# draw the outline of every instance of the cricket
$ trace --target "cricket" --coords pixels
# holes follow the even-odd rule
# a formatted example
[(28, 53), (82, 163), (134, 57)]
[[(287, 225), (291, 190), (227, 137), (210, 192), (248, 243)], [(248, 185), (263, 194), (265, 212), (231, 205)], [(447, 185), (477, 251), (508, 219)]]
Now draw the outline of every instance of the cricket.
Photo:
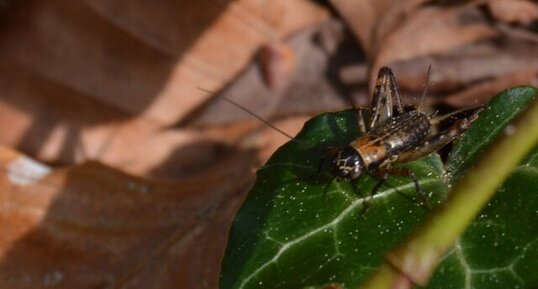
[(478, 111), (468, 118), (461, 118), (456, 121), (447, 129), (437, 132), (433, 128), (442, 121), (465, 111), (478, 108), (474, 107), (464, 108), (442, 116), (427, 113), (424, 108), (424, 101), (427, 91), (431, 70), (431, 65), (428, 70), (424, 88), (419, 105), (409, 110), (404, 110), (396, 80), (390, 68), (382, 67), (379, 71), (369, 112), (369, 121), (365, 121), (362, 111), (352, 104), (356, 112), (361, 136), (342, 148), (331, 147), (327, 149), (332, 154), (332, 171), (335, 176), (349, 181), (357, 179), (363, 172), (367, 172), (381, 179), (371, 192), (372, 196), (391, 175), (409, 176), (413, 181), (417, 192), (427, 207), (431, 207), (425, 193), (420, 186), (416, 174), (410, 169), (392, 166), (393, 164), (413, 161), (437, 151), (462, 135), (464, 131), (468, 129), (473, 120), (478, 116)]
[[(443, 121), (469, 110), (479, 108), (475, 106), (461, 109), (445, 115), (438, 116), (434, 113), (430, 114), (424, 109), (424, 102), (431, 72), (431, 65), (428, 69), (423, 92), (418, 106), (403, 108), (396, 79), (390, 68), (386, 67), (380, 68), (376, 81), (371, 104), (368, 110), (368, 120), (363, 114), (364, 109), (360, 109), (350, 100), (356, 114), (360, 136), (344, 147), (328, 147), (324, 150), (330, 157), (331, 172), (334, 177), (353, 182), (366, 172), (380, 180), (369, 194), (374, 195), (390, 176), (397, 175), (411, 178), (418, 194), (426, 206), (431, 208), (427, 196), (420, 186), (416, 174), (410, 169), (399, 167), (393, 167), (394, 164), (410, 162), (435, 152), (461, 136), (478, 115), (479, 109), (468, 118), (459, 118), (447, 128), (440, 131), (434, 128)], [(225, 98), (221, 98), (240, 108), (293, 141), (294, 138), (273, 125), (268, 121), (232, 100)], [(318, 174), (323, 164), (325, 157), (321, 157)]]

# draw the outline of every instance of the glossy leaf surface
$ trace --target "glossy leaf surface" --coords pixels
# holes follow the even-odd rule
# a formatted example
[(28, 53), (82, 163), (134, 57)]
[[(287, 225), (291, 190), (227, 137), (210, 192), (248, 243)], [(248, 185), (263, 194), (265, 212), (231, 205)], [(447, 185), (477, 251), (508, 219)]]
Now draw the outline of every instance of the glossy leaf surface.
[[(453, 249), (448, 253), (427, 288), (536, 288), (538, 281), (535, 268), (538, 268), (538, 200), (538, 146), (529, 154), (515, 169), (478, 217), (457, 241)], [(447, 160), (447, 170), (452, 177), (453, 181), (463, 174), (486, 147), (492, 143), (498, 133), (513, 134), (513, 127), (507, 124), (521, 111), (538, 96), (538, 89), (530, 87), (517, 87), (503, 92), (491, 101), (464, 136), (455, 145)], [(528, 126), (529, 130), (538, 128)]]
[[(290, 142), (279, 149), (265, 166), (258, 171), (257, 182), (236, 217), (223, 266), (221, 281), (221, 288), (290, 288), (319, 287), (329, 283), (340, 283), (347, 288), (353, 288), (366, 278), (382, 260), (384, 252), (399, 243), (429, 212), (421, 203), (410, 179), (392, 176), (370, 200), (369, 194), (378, 181), (373, 176), (363, 175), (355, 183), (332, 178), (328, 168), (329, 160), (322, 160), (325, 147), (345, 145), (358, 136), (355, 116), (351, 110), (321, 115), (307, 122), (295, 142)], [(524, 287), (537, 282), (531, 271), (538, 266), (533, 263), (538, 252), (538, 231), (532, 226), (538, 223), (536, 188), (538, 178), (535, 158), (531, 155), (527, 161), (518, 168), (477, 220), (461, 238), (456, 246), (445, 258), (433, 280), (431, 288), (497, 288), (493, 284)], [(420, 185), (435, 203), (442, 199), (450, 187), (450, 180), (438, 155), (434, 154), (403, 166), (413, 169), (420, 178)], [(506, 110), (518, 111), (525, 105), (520, 101), (509, 100), (522, 94), (528, 101), (537, 91), (529, 87), (503, 92), (491, 104), (491, 108), (483, 111), (477, 122), (489, 121), (492, 125), (501, 127), (507, 123), (506, 118), (490, 116)], [(463, 140), (492, 138), (491, 129), (481, 132), (474, 129)], [(460, 148), (461, 156), (452, 154), (450, 159), (464, 163), (473, 155)], [(323, 163), (318, 174), (319, 162)]]
[(449, 172), (456, 178), (462, 174), (472, 163), (476, 158), (495, 138), (500, 133), (513, 134), (511, 127), (505, 127), (520, 111), (524, 109), (529, 102), (536, 97), (536, 88), (528, 87), (517, 87), (505, 91), (495, 98), (486, 106), (478, 119), (474, 121), (472, 126), (460, 140), (456, 142), (448, 158), (446, 167)]

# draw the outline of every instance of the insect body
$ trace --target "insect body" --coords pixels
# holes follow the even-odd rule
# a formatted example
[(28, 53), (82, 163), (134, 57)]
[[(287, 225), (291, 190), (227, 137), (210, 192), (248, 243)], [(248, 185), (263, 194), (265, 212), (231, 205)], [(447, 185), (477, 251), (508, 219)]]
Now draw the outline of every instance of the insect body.
[(410, 111), (388, 119), (364, 135), (350, 143), (350, 145), (339, 151), (334, 159), (334, 173), (338, 176), (348, 180), (357, 178), (363, 170), (371, 171), (395, 161), (395, 157), (401, 153), (413, 148), (427, 137), (431, 127), (428, 116), (419, 111)]
[[(362, 135), (343, 148), (327, 148), (332, 154), (332, 171), (334, 176), (347, 180), (356, 180), (364, 171), (382, 178), (376, 186), (372, 194), (378, 189), (389, 176), (394, 174), (407, 176), (412, 178), (419, 193), (423, 199), (427, 201), (418, 183), (418, 179), (413, 171), (401, 167), (393, 168), (391, 164), (408, 162), (420, 158), (438, 150), (458, 137), (466, 130), (477, 115), (477, 112), (469, 119), (460, 118), (447, 129), (438, 133), (434, 133), (433, 127), (443, 120), (471, 108), (466, 108), (443, 116), (435, 117), (426, 113), (423, 109), (423, 101), (426, 93), (425, 89), (419, 106), (407, 111), (403, 108), (399, 94), (396, 80), (390, 68), (384, 67), (379, 71), (369, 112), (369, 120), (367, 124), (361, 111), (354, 106), (357, 116), (359, 126)], [(294, 138), (288, 135), (268, 122), (232, 100), (223, 97), (223, 99), (239, 107), (289, 138), (295, 140)], [(320, 169), (324, 161), (320, 162)], [(428, 69), (428, 80), (430, 71)]]
[(414, 172), (408, 169), (400, 168), (393, 168), (392, 164), (411, 161), (432, 153), (461, 135), (469, 126), (477, 114), (468, 119), (460, 119), (446, 130), (438, 133), (433, 132), (434, 125), (447, 118), (468, 109), (464, 109), (445, 116), (435, 117), (427, 114), (422, 108), (422, 100), (419, 106), (409, 111), (403, 111), (396, 81), (390, 69), (384, 66), (379, 72), (370, 112), (370, 119), (367, 126), (361, 112), (357, 109), (359, 125), (363, 134), (347, 146), (339, 149), (333, 149), (332, 170), (335, 176), (348, 180), (355, 180), (365, 171), (383, 178), (374, 190), (378, 188), (387, 179), (389, 175), (396, 174), (408, 176), (412, 178), (421, 197), (425, 198)]

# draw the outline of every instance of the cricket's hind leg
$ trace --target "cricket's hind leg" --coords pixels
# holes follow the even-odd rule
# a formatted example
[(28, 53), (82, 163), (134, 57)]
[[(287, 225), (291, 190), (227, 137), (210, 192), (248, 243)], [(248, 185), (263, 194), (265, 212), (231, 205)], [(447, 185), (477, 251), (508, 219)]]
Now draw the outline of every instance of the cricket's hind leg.
[(369, 131), (376, 126), (376, 125), (393, 116), (404, 112), (396, 80), (390, 68), (386, 67), (380, 68), (377, 78), (370, 109), (370, 117), (367, 128)]
[(364, 134), (375, 127), (380, 123), (392, 117), (400, 114), (404, 112), (400, 95), (396, 79), (390, 68), (386, 67), (381, 67), (378, 73), (371, 103), (368, 122), (366, 122), (363, 113), (355, 104), (351, 98), (348, 99), (356, 112), (358, 124), (361, 134)]

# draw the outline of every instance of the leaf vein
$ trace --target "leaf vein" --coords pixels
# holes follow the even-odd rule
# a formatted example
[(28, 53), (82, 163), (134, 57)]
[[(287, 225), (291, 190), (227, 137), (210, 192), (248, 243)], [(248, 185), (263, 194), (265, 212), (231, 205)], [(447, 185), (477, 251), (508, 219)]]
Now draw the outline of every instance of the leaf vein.
[[(241, 289), (255, 277), (272, 264), (277, 262), (281, 255), (283, 255), (288, 249), (317, 234), (333, 227), (337, 224), (368, 198), (376, 199), (385, 197), (400, 190), (404, 190), (415, 186), (413, 183), (408, 183), (399, 186), (390, 188), (384, 191), (379, 192), (373, 196), (362, 197), (355, 200), (337, 216), (333, 220), (286, 243), (284, 243), (273, 257), (261, 265), (254, 271), (244, 279), (238, 288)], [(423, 185), (430, 183), (437, 182), (440, 180), (433, 178), (429, 178), (427, 179), (423, 179), (418, 182)]]

